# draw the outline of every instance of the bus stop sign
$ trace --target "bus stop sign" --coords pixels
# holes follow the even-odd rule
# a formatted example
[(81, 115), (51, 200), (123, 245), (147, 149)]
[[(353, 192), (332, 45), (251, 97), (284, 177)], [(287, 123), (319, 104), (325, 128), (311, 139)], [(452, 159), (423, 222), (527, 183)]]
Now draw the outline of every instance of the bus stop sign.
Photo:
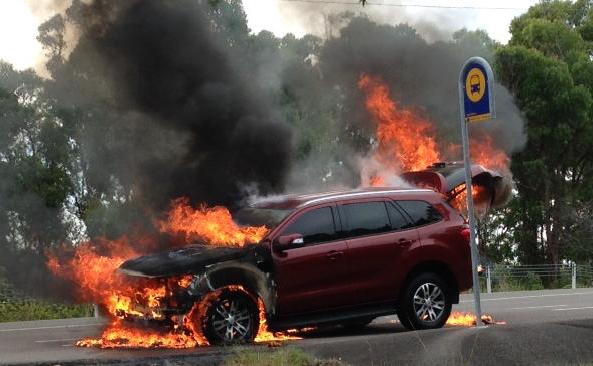
[(465, 62), (461, 69), (459, 77), (459, 94), (460, 116), (465, 174), (465, 180), (466, 194), (470, 232), (470, 242), (472, 265), (472, 272), (474, 299), (478, 327), (482, 323), (481, 316), (480, 290), (478, 273), (479, 255), (476, 239), (476, 220), (474, 214), (474, 210), (469, 139), (468, 122), (484, 121), (495, 117), (494, 102), (494, 95), (492, 90), (493, 80), (492, 70), (487, 61), (480, 57), (472, 57)]
[(472, 57), (467, 61), (462, 70), (460, 79), (461, 93), (463, 97), (464, 117), (466, 122), (471, 122), (484, 121), (495, 117), (494, 100), (492, 89), (493, 81), (493, 74), (490, 66), (487, 61), (480, 57)]

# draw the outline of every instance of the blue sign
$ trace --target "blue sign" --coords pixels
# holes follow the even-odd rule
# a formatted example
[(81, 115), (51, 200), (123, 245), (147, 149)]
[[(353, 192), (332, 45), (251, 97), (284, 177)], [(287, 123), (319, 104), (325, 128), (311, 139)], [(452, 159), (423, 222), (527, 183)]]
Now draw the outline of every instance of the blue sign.
[(471, 57), (464, 65), (461, 71), (459, 83), (459, 88), (460, 98), (463, 102), (461, 107), (463, 108), (462, 112), (466, 122), (484, 121), (495, 117), (494, 102), (494, 95), (492, 91), (493, 79), (493, 74), (490, 66), (487, 61), (480, 57)]

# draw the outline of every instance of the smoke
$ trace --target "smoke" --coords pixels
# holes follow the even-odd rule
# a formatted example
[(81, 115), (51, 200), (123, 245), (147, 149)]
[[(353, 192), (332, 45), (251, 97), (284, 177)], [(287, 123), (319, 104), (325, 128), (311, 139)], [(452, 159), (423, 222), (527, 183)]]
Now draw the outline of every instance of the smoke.
[[(207, 1), (154, 2), (97, 0), (92, 2), (75, 0), (66, 12), (71, 27), (75, 27), (79, 40), (63, 68), (53, 75), (63, 103), (96, 110), (86, 127), (87, 134), (80, 137), (89, 167), (87, 175), (94, 186), (107, 186), (115, 179), (125, 187), (129, 187), (150, 206), (162, 208), (174, 197), (189, 196), (193, 202), (233, 204), (245, 196), (243, 189), (247, 184), (263, 196), (284, 190), (305, 191), (358, 185), (362, 159), (373, 145), (368, 142), (375, 130), (364, 104), (364, 95), (355, 87), (360, 73), (378, 75), (388, 83), (396, 100), (425, 114), (435, 123), (443, 144), (459, 143), (457, 80), (459, 69), (465, 59), (476, 54), (492, 57), (474, 43), (450, 42), (453, 21), (446, 17), (434, 22), (404, 9), (365, 8), (362, 16), (341, 12), (343, 5), (329, 5), (320, 12), (317, 4), (288, 4), (280, 10), (308, 20), (307, 29), (330, 37), (317, 49), (318, 54), (304, 55), (302, 62), (311, 64), (304, 78), (302, 68), (295, 68), (274, 50), (282, 44), (269, 33), (260, 33), (257, 38), (275, 46), (254, 54), (249, 62), (243, 61), (248, 41), (225, 30), (224, 9), (214, 12)], [(294, 161), (293, 132), (284, 121), (278, 101), (272, 97), (287, 88), (306, 106), (311, 94), (339, 94), (335, 101), (344, 108), (337, 115), (338, 125), (329, 128), (336, 138), (326, 146), (312, 149)], [(498, 84), (495, 88), (498, 120), (473, 126), (471, 134), (490, 134), (497, 145), (509, 153), (520, 150), (525, 142), (522, 119), (508, 91)], [(380, 23), (410, 20), (415, 28), (404, 24), (395, 26)]]
[(215, 21), (211, 18), (218, 15), (207, 2), (186, 0), (178, 1), (133, 1), (97, 0), (88, 4), (76, 0), (67, 11), (69, 26), (75, 26), (80, 39), (63, 67), (54, 72), (54, 84), (50, 91), (61, 96), (61, 104), (86, 110), (85, 133), (81, 138), (83, 150), (88, 163), (88, 177), (93, 186), (107, 186), (115, 176), (122, 187), (128, 187), (149, 206), (160, 209), (175, 197), (188, 196), (194, 203), (231, 204), (241, 197), (241, 184), (255, 184), (262, 193), (282, 191), (285, 175), (290, 166), (291, 132), (264, 92), (246, 82), (250, 70), (235, 59), (242, 53), (243, 41), (223, 29), (225, 19)]
[[(348, 24), (348, 19), (354, 16), (363, 16), (379, 24), (394, 25), (405, 23), (417, 29), (428, 42), (449, 39), (455, 28), (454, 24), (459, 23), (459, 13), (445, 12), (441, 9), (414, 8), (399, 6), (383, 6), (375, 0), (372, 5), (363, 7), (355, 2), (350, 2), (345, 4), (316, 2), (282, 2), (267, 0), (265, 7), (270, 8), (275, 8), (284, 27), (297, 30), (303, 30), (307, 33), (316, 35), (325, 38), (338, 37), (341, 28)], [(261, 7), (262, 0), (244, 0), (245, 7), (254, 12), (257, 6)]]
[[(328, 83), (342, 85), (345, 95), (345, 105), (347, 109), (348, 122), (360, 127), (372, 129), (373, 125), (369, 113), (365, 110), (364, 93), (353, 87), (345, 87), (355, 85), (361, 73), (379, 76), (390, 86), (393, 98), (403, 105), (427, 116), (436, 125), (437, 135), (444, 146), (451, 143), (460, 143), (458, 87), (459, 70), (468, 57), (477, 55), (492, 59), (492, 55), (475, 40), (469, 41), (463, 38), (462, 32), (458, 41), (428, 43), (416, 30), (406, 25), (399, 25), (395, 27), (380, 25), (364, 17), (356, 17), (342, 30), (339, 37), (328, 40), (320, 55), (320, 63)], [(497, 83), (493, 86), (496, 99), (496, 120), (471, 126), (471, 134), (478, 139), (485, 134), (490, 135), (498, 147), (506, 151), (509, 155), (522, 149), (526, 141), (523, 118), (507, 89)]]

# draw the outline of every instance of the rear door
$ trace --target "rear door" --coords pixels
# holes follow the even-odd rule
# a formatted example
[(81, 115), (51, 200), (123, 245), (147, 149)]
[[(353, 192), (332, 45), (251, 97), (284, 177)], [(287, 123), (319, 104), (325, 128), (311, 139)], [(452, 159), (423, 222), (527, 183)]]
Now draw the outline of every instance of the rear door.
[(344, 202), (339, 205), (340, 213), (344, 223), (345, 235), (349, 249), (349, 260), (352, 279), (352, 290), (357, 303), (369, 303), (393, 300), (397, 294), (396, 288), (406, 274), (401, 268), (403, 261), (407, 261), (407, 252), (412, 248), (420, 245), (417, 231), (412, 226), (409, 220), (394, 203), (388, 200), (376, 199), (369, 199)]
[(346, 305), (350, 300), (351, 284), (347, 260), (347, 243), (340, 236), (341, 227), (335, 204), (326, 204), (307, 209), (289, 220), (279, 231), (278, 236), (298, 233), (303, 236), (304, 242), (302, 246), (285, 250), (281, 252), (273, 251), (276, 278), (278, 287), (278, 309), (281, 316), (321, 310)]

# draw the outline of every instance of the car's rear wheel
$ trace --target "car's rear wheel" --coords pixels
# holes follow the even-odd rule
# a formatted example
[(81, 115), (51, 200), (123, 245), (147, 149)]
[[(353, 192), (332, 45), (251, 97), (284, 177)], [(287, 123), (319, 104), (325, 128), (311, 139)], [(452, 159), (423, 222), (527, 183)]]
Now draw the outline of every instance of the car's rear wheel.
[(451, 312), (452, 303), (449, 294), (449, 288), (446, 283), (438, 274), (432, 273), (422, 273), (411, 280), (408, 285), (400, 302), (398, 310), (398, 316), (402, 324), (407, 328), (412, 330), (440, 328), (445, 324)]
[(236, 344), (252, 342), (257, 334), (259, 326), (259, 314), (257, 305), (253, 297), (241, 290), (226, 289), (222, 291), (218, 298), (211, 302), (206, 312), (206, 318), (204, 321), (204, 333), (210, 344), (216, 345), (225, 344)]

